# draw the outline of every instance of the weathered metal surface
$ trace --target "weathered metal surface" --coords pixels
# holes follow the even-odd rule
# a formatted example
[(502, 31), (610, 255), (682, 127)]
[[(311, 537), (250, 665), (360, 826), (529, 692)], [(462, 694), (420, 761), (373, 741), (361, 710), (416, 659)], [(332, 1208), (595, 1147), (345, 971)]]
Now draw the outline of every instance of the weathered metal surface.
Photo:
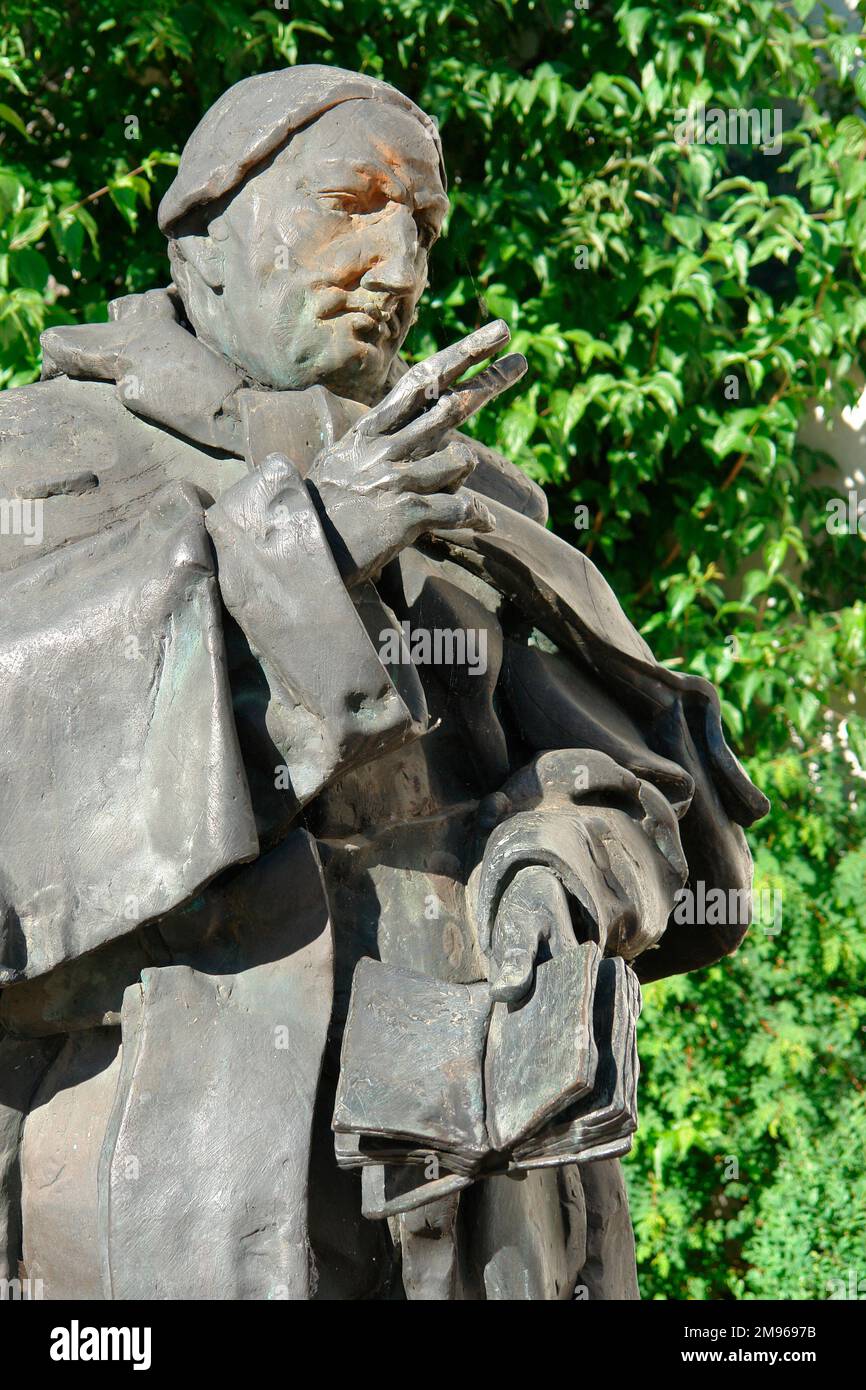
[(635, 1124), (637, 982), (716, 961), (740, 943), (744, 920), (685, 928), (670, 919), (673, 892), (687, 879), (728, 891), (749, 888), (752, 868), (741, 830), (767, 808), (723, 740), (717, 696), (708, 682), (661, 668), (591, 561), (547, 530), (544, 493), (500, 454), (460, 433), (461, 424), (524, 374), (503, 322), (492, 323), (409, 369), (401, 359), (448, 203), (437, 125), (405, 96), (370, 77), (314, 65), (248, 78), (222, 97), (193, 133), (161, 209), (173, 284), (112, 303), (108, 323), (54, 327), (44, 335), (43, 382), (0, 394), (0, 492), (35, 521), (0, 539), (0, 1228), (7, 1269), (25, 1252), (48, 1289), (127, 1297), (394, 1297), (467, 1299), (570, 1298), (581, 1281), (594, 1298), (637, 1295), (627, 1207), (615, 1159)]

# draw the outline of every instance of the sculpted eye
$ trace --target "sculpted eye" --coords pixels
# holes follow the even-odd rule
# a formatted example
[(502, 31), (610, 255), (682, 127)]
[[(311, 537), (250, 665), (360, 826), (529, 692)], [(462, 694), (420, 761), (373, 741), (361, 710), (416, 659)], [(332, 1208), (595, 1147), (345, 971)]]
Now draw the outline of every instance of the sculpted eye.
[(358, 195), (348, 192), (331, 190), (318, 193), (319, 200), (326, 206), (334, 210), (350, 213), (359, 213), (365, 210), (362, 201)]
[(340, 189), (320, 190), (318, 195), (319, 200), (331, 209), (351, 215), (363, 215), (376, 213), (383, 210), (388, 204), (387, 198), (381, 193), (375, 190), (353, 191)]

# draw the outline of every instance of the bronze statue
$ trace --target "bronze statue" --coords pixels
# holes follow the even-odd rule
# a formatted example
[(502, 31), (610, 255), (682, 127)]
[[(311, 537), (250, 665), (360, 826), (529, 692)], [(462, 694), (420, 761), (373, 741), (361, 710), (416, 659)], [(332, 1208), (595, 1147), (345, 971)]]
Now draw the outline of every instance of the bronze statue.
[(0, 756), (0, 1273), (41, 1279), (46, 1298), (184, 1299), (339, 1298), (565, 1299), (638, 1297), (631, 1230), (619, 1163), (636, 1125), (638, 983), (711, 963), (737, 947), (745, 921), (679, 925), (671, 910), (684, 884), (747, 891), (752, 867), (741, 829), (767, 809), (724, 741), (714, 689), (659, 665), (590, 561), (547, 530), (544, 493), (501, 455), (458, 432), (463, 421), (523, 375), (525, 360), (512, 352), (463, 381), (508, 344), (507, 326), (493, 322), (409, 370), (401, 359), (448, 203), (437, 125), (397, 90), (363, 75), (312, 65), (248, 78), (223, 95), (192, 134), (160, 211), (174, 283), (112, 304), (110, 322), (47, 331), (42, 382), (3, 395), (0, 490), (32, 523), (0, 538)]

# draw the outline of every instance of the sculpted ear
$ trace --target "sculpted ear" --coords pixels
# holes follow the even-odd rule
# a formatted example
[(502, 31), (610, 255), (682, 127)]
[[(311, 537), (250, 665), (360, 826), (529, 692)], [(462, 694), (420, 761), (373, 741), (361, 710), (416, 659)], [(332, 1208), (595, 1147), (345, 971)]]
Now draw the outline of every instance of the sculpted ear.
[(202, 281), (213, 290), (218, 291), (224, 287), (224, 255), (221, 243), (224, 239), (224, 225), (221, 219), (217, 218), (210, 226), (206, 235), (187, 235), (176, 238), (171, 248), (174, 253), (172, 260), (174, 265), (176, 257), (186, 264), (187, 269), (198, 275)]

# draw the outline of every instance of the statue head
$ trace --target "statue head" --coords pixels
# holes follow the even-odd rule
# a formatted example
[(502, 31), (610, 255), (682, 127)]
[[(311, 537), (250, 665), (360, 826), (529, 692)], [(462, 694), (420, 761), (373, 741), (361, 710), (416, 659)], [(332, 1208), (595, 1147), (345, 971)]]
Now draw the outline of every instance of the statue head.
[(174, 280), (195, 334), (238, 367), (253, 384), (283, 390), (325, 385), (338, 394), (371, 404), (382, 396), (426, 284), (428, 255), (448, 207), (441, 148), (435, 124), (407, 98), (385, 83), (340, 69), (315, 66), (294, 68), (249, 78), (232, 87), (206, 114), (184, 148), (177, 175), (160, 206), (159, 223), (167, 235)]

